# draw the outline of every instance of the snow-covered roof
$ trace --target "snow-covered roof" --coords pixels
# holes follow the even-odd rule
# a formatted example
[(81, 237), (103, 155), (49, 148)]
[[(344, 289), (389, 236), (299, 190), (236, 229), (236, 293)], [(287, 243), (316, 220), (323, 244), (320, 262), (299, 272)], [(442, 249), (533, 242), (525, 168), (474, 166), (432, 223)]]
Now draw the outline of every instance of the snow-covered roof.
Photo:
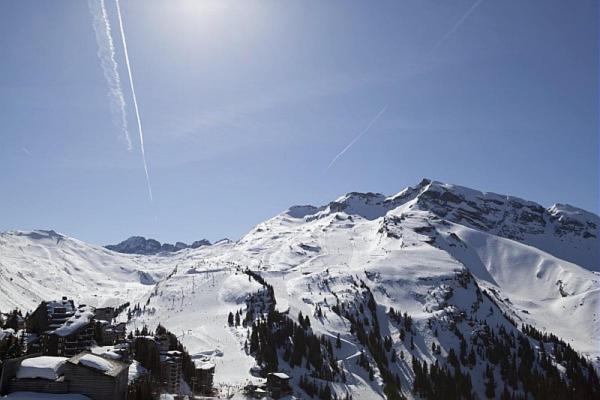
[(286, 374), (281, 372), (278, 372), (274, 373), (270, 373), (270, 375), (272, 375), (278, 378), (283, 379), (290, 379), (290, 377)]
[(67, 360), (67, 358), (63, 357), (39, 356), (41, 357), (34, 357), (25, 359), (21, 362), (16, 375), (18, 379), (38, 379), (56, 380), (62, 373), (63, 367)]
[(108, 372), (113, 368), (113, 364), (106, 359), (96, 355), (92, 354), (86, 354), (79, 359), (80, 364), (84, 365), (91, 368), (104, 372)]
[(117, 352), (119, 351), (116, 347), (110, 346), (96, 346), (91, 349), (92, 353), (96, 355), (116, 360), (120, 360), (123, 356)]
[(59, 336), (68, 336), (76, 332), (84, 326), (88, 325), (94, 316), (93, 308), (88, 306), (89, 307), (83, 307), (81, 308), (61, 326), (52, 332)]
[(70, 358), (68, 362), (75, 365), (81, 365), (96, 371), (101, 374), (112, 376), (117, 376), (124, 370), (128, 369), (130, 365), (116, 360), (103, 357), (90, 353), (86, 353), (84, 352)]

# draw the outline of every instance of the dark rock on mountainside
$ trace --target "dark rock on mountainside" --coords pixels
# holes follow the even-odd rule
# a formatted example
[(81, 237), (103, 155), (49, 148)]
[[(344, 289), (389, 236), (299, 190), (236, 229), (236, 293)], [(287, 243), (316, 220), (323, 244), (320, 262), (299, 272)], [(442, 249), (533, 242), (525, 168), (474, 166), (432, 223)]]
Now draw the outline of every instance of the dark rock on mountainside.
[(203, 246), (211, 245), (210, 241), (203, 239), (204, 240), (194, 241), (190, 247), (193, 248), (197, 248)]
[(191, 246), (182, 242), (178, 242), (174, 245), (169, 243), (161, 243), (154, 239), (149, 238), (149, 239), (139, 236), (133, 236), (115, 245), (106, 245), (105, 248), (114, 251), (127, 254), (132, 254), (151, 255), (161, 253), (169, 253), (178, 251), (189, 248), (199, 248), (197, 247), (212, 245), (209, 241), (205, 239), (193, 242)]

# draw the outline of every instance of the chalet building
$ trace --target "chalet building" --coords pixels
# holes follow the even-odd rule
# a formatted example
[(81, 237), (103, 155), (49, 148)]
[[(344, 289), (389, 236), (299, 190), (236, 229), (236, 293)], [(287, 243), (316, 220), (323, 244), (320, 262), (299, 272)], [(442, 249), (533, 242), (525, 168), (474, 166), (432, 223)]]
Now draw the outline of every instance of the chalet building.
[(60, 301), (42, 301), (35, 311), (28, 316), (25, 323), (27, 332), (36, 334), (40, 336), (47, 331), (60, 326), (66, 322), (71, 317), (75, 314), (76, 308), (73, 300), (69, 300), (67, 297), (63, 297)]
[(114, 318), (115, 316), (115, 308), (111, 307), (105, 307), (101, 308), (96, 308), (95, 311), (94, 315), (94, 319), (100, 321), (105, 321), (110, 323)]
[(132, 353), (131, 342), (124, 341), (124, 342), (119, 343), (115, 344), (113, 348), (112, 347), (112, 352), (117, 354), (119, 356), (119, 360), (123, 361), (128, 363), (132, 361)]
[(15, 310), (15, 311), (5, 314), (0, 312), (0, 326), (4, 326), (7, 328), (13, 329), (17, 331), (25, 328), (25, 319), (20, 313)]
[(126, 340), (127, 332), (127, 324), (124, 322), (122, 322), (115, 325), (114, 324), (114, 328), (116, 339), (116, 343), (121, 343), (125, 341)]
[(99, 346), (111, 346), (115, 344), (117, 340), (117, 333), (115, 329), (115, 326), (104, 320), (96, 320), (95, 333), (96, 341)]
[(66, 364), (65, 373), (66, 378), (70, 384), (70, 390), (75, 393), (80, 393), (89, 397), (93, 400), (126, 400), (127, 396), (128, 380), (128, 364), (91, 354), (87, 353), (81, 353), (69, 359)]
[(212, 393), (213, 387), (213, 380), (215, 369), (215, 364), (209, 362), (205, 362), (199, 361), (195, 363), (195, 368), (193, 380), (193, 391), (204, 395), (208, 395)]
[(126, 400), (127, 396), (128, 376), (128, 365), (121, 362), (85, 352), (70, 358), (46, 356), (29, 356), (6, 361), (0, 380), (0, 396), (17, 392), (28, 392), (52, 394), (82, 394), (93, 400)]
[(47, 355), (71, 357), (83, 351), (91, 349), (94, 337), (94, 310), (90, 307), (84, 306), (76, 307), (73, 301), (64, 297), (59, 301), (43, 301), (26, 320), (26, 331), (39, 335), (39, 340), (37, 344), (39, 351)]
[(160, 364), (161, 376), (161, 382), (163, 386), (168, 393), (176, 394), (180, 394), (180, 383), (182, 379), (183, 366), (182, 357), (182, 353), (178, 351), (161, 352), (161, 360)]
[(247, 398), (262, 399), (266, 398), (268, 397), (268, 393), (264, 385), (257, 385), (250, 383), (244, 387), (244, 394), (245, 394)]
[(94, 336), (93, 314), (89, 309), (83, 308), (75, 312), (73, 316), (62, 325), (54, 329), (43, 333), (41, 337), (41, 348), (44, 354), (71, 357), (83, 351), (90, 350), (93, 344)]
[(287, 374), (280, 372), (270, 373), (267, 376), (267, 390), (273, 398), (278, 398), (282, 396), (291, 392), (291, 388), (289, 384), (290, 378)]
[(115, 325), (111, 323), (104, 320), (95, 320), (94, 333), (94, 337), (96, 341), (99, 346), (111, 346), (122, 343), (126, 342), (127, 334), (126, 323), (120, 323)]

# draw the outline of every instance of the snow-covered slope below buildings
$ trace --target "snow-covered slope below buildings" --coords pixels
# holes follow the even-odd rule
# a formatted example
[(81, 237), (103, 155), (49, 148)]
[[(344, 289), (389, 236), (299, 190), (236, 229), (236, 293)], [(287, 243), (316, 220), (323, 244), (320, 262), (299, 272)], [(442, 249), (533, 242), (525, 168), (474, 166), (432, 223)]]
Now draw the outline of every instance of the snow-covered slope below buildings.
[[(227, 325), (227, 313), (245, 309), (247, 299), (261, 287), (241, 271), (248, 269), (257, 272), (273, 289), (277, 309), (295, 319), (300, 312), (311, 317), (311, 331), (334, 339), (339, 332), (343, 344), (335, 353), (347, 374), (347, 384), (335, 383), (339, 395), (347, 391), (357, 398), (381, 398), (382, 371), (376, 368), (374, 380), (355, 364), (366, 347), (358, 341), (348, 316), (334, 310), (336, 304), (358, 307), (370, 291), (376, 303), (380, 331), (393, 339), (392, 349), (408, 358), (392, 367), (405, 389), (415, 378), (410, 356), (433, 363), (457, 345), (461, 334), (475, 342), (485, 324), (516, 332), (511, 320), (519, 326), (524, 323), (562, 338), (576, 350), (596, 361), (600, 354), (598, 313), (600, 286), (598, 271), (598, 216), (570, 206), (558, 205), (546, 209), (535, 203), (508, 196), (480, 192), (458, 186), (426, 180), (393, 196), (368, 193), (350, 193), (322, 207), (296, 206), (256, 226), (240, 240), (154, 256), (124, 255), (46, 231), (4, 233), (0, 238), (0, 310), (15, 306), (30, 310), (41, 299), (54, 299), (64, 294), (91, 305), (129, 301), (145, 309), (129, 322), (130, 329), (161, 324), (177, 335), (195, 358), (211, 360), (217, 365), (215, 382), (236, 386), (253, 378), (249, 370), (255, 361), (244, 349), (248, 330)], [(414, 344), (398, 340), (400, 328), (385, 312), (391, 308), (409, 313), (414, 322)], [(483, 360), (478, 360), (472, 376), (474, 390), (481, 395), (485, 389)], [(297, 384), (301, 371), (288, 369)], [(482, 297), (480, 288), (490, 295)], [(442, 347), (434, 352), (431, 345)]]

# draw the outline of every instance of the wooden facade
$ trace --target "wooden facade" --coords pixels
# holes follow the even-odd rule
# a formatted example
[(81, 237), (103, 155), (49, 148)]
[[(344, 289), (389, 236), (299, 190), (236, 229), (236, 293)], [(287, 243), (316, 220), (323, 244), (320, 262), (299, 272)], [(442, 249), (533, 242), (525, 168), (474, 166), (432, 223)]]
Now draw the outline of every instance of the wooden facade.
[(114, 319), (115, 315), (115, 308), (111, 307), (105, 307), (101, 308), (96, 308), (94, 317), (96, 320), (103, 321), (111, 322)]
[(71, 317), (75, 314), (76, 309), (73, 300), (68, 300), (65, 296), (59, 301), (42, 301), (38, 307), (27, 318), (25, 324), (27, 332), (36, 334), (39, 336), (48, 331), (56, 328), (63, 324)]
[(215, 369), (215, 364), (208, 362), (204, 362), (195, 365), (195, 371), (193, 379), (193, 388), (194, 392), (207, 395), (213, 391), (213, 381)]
[(160, 364), (161, 368), (161, 382), (163, 386), (168, 393), (179, 394), (180, 392), (180, 384), (182, 377), (183, 366), (182, 363), (182, 354), (178, 351), (169, 351), (161, 353), (161, 360)]
[(94, 334), (94, 328), (92, 324), (88, 324), (67, 336), (61, 336), (54, 333), (47, 333), (43, 334), (40, 340), (41, 348), (42, 352), (47, 355), (69, 357), (74, 356), (84, 351), (90, 350), (93, 344)]
[(94, 321), (90, 319), (89, 323), (83, 325), (67, 335), (59, 335), (55, 333), (56, 329), (63, 327), (78, 311), (73, 301), (64, 297), (59, 301), (45, 301), (41, 302), (34, 312), (29, 315), (25, 324), (27, 332), (36, 334), (40, 337), (37, 344), (37, 349), (46, 355), (57, 356), (71, 357), (83, 351), (91, 349), (94, 337)]
[(69, 382), (69, 386), (71, 393), (79, 393), (87, 396), (94, 400), (126, 400), (127, 396), (128, 378), (128, 365), (114, 360), (106, 359), (114, 366), (111, 370), (104, 372), (81, 364), (79, 361), (81, 357), (88, 353), (81, 353), (67, 360), (64, 373), (65, 379)]

